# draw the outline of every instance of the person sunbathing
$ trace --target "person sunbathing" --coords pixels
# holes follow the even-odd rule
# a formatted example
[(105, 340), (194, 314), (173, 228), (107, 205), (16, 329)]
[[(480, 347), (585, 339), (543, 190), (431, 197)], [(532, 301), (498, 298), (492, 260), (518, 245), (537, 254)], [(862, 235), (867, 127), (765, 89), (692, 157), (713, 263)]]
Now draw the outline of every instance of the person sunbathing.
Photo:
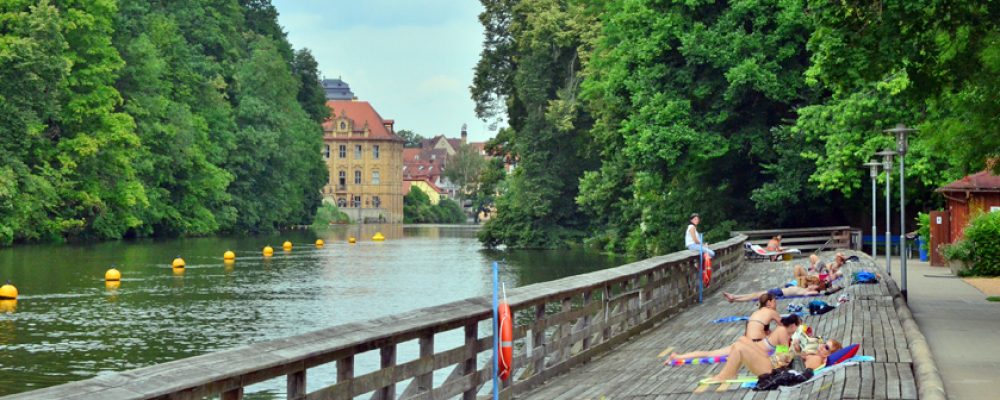
[(816, 286), (818, 290), (822, 290), (826, 289), (834, 278), (829, 274), (809, 274), (805, 268), (801, 265), (795, 265), (793, 269), (793, 275), (798, 287), (807, 287), (812, 285)]
[(765, 294), (770, 294), (776, 297), (803, 296), (811, 296), (820, 294), (820, 288), (816, 285), (810, 285), (804, 288), (796, 286), (781, 288), (777, 288), (746, 294), (732, 294), (727, 292), (723, 292), (723, 295), (730, 303), (735, 302), (744, 302), (756, 299)]
[[(750, 340), (763, 350), (769, 353), (776, 350), (777, 346), (791, 346), (792, 342), (792, 335), (797, 331), (801, 321), (800, 317), (794, 313), (780, 319), (780, 324), (768, 335), (760, 340)], [(664, 363), (668, 365), (677, 360), (685, 360), (694, 358), (727, 356), (732, 348), (732, 344), (721, 348), (709, 351), (695, 351), (682, 354), (672, 353)], [(772, 305), (775, 301), (772, 297), (769, 301)], [(748, 330), (749, 328), (749, 320), (748, 321)]]
[[(767, 243), (766, 250), (770, 252), (779, 252), (783, 251), (781, 245), (781, 241), (782, 237), (780, 235), (776, 235), (771, 238)], [(770, 255), (770, 261), (777, 261), (780, 256), (778, 255)]]
[[(733, 345), (726, 364), (718, 374), (710, 379), (714, 381), (719, 382), (736, 378), (741, 367), (746, 366), (749, 371), (757, 377), (767, 373), (771, 373), (774, 369), (786, 366), (791, 362), (791, 353), (778, 353), (769, 356), (766, 352), (749, 342), (747, 338), (741, 338)], [(840, 343), (832, 340), (827, 343), (820, 345), (815, 354), (807, 354), (802, 357), (806, 368), (815, 369), (825, 366), (827, 357), (832, 353), (840, 349)]]

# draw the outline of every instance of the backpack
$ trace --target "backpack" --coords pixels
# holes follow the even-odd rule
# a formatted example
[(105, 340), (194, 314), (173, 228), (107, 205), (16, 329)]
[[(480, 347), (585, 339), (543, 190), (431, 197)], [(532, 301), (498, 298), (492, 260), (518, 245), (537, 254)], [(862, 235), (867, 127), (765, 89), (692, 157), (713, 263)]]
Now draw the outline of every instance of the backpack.
[(819, 315), (824, 314), (835, 309), (837, 307), (832, 306), (825, 302), (821, 300), (813, 300), (808, 304), (808, 308), (810, 315)]
[(853, 273), (853, 284), (869, 284), (878, 283), (878, 277), (875, 273), (867, 271), (861, 271)]

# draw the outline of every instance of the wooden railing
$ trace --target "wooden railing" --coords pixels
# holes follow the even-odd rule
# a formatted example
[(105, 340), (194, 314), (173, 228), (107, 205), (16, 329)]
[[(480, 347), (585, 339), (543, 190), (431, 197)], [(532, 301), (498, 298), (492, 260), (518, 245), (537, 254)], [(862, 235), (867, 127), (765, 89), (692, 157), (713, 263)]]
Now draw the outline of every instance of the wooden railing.
[[(10, 396), (14, 399), (89, 398), (102, 399), (197, 399), (221, 393), (221, 399), (240, 399), (248, 385), (284, 377), (288, 399), (350, 399), (370, 393), (372, 399), (475, 399), (491, 380), (491, 362), (486, 362), (492, 349), (492, 306), (490, 297), (478, 297), (367, 321), (347, 324), (288, 338), (257, 343), (237, 348)], [(683, 251), (614, 268), (508, 290), (508, 299), (515, 316), (515, 360), (512, 380), (502, 386), (501, 396), (509, 399), (609, 349), (698, 301), (697, 254)], [(731, 279), (743, 264), (743, 235), (712, 246), (716, 253), (712, 289)], [(336, 365), (336, 381), (320, 383), (326, 387), (306, 393), (307, 372), (314, 367)], [(381, 367), (369, 373), (355, 374), (356, 356), (377, 351)], [(440, 350), (435, 348), (435, 335), (458, 331), (464, 338), (464, 345)], [(397, 363), (397, 346), (415, 341), (420, 345), (417, 358)], [(448, 376), (435, 386), (435, 371), (445, 372), (445, 368), (452, 368)], [(396, 388), (408, 384), (399, 394)]]
[(732, 237), (746, 236), (749, 243), (761, 245), (763, 248), (774, 235), (782, 235), (782, 248), (795, 248), (801, 250), (803, 256), (816, 252), (832, 249), (851, 249), (860, 250), (861, 242), (861, 230), (847, 226), (833, 226), (829, 227), (798, 228), (736, 231), (731, 232)]

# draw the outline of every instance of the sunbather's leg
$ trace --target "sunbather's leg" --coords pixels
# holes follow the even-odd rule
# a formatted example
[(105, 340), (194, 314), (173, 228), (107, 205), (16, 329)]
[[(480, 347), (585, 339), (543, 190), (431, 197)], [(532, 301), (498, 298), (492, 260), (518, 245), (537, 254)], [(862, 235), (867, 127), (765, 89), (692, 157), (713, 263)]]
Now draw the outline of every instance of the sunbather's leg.
[(761, 291), (748, 294), (732, 294), (725, 292), (723, 292), (724, 297), (730, 302), (741, 302), (754, 301), (759, 300), (760, 296), (764, 295), (768, 291)]
[(682, 354), (672, 353), (668, 359), (665, 363), (666, 365), (672, 361), (681, 359), (685, 360), (687, 359), (707, 357), (714, 357), (725, 356), (729, 354), (731, 346), (726, 346), (721, 348), (709, 351), (696, 351)]
[(766, 353), (761, 349), (754, 345), (745, 343), (742, 339), (733, 344), (727, 363), (719, 373), (711, 379), (717, 381), (721, 381), (735, 378), (741, 366), (745, 365), (754, 375), (758, 376), (772, 371), (771, 363)]

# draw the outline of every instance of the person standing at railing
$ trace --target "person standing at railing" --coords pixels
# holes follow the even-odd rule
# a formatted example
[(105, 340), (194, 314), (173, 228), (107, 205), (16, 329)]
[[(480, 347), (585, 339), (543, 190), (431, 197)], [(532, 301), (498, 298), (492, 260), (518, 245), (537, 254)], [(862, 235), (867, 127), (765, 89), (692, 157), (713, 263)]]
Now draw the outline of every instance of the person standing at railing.
[(687, 249), (697, 252), (705, 252), (710, 258), (714, 259), (715, 255), (714, 251), (706, 246), (702, 243), (701, 236), (697, 230), (697, 226), (700, 222), (700, 217), (698, 213), (692, 213), (689, 218), (690, 223), (685, 234), (685, 245)]

